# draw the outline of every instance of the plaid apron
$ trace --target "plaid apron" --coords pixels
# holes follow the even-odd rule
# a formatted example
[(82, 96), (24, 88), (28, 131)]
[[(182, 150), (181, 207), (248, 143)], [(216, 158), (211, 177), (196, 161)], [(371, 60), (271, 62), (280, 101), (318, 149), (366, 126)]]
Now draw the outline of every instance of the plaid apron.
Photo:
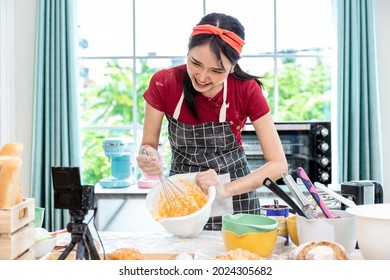
[[(167, 116), (169, 123), (168, 127), (169, 131), (169, 139), (172, 150), (172, 162), (170, 171), (170, 175), (205, 171), (210, 169), (214, 169), (218, 175), (229, 173), (232, 181), (233, 181), (250, 173), (246, 157), (243, 149), (237, 142), (235, 137), (231, 129), (229, 122), (226, 122), (226, 94), (227, 84), (225, 80), (224, 87), (223, 103), (219, 118), (219, 122), (208, 122), (197, 125), (187, 125), (178, 121), (180, 111), (184, 98), (184, 93), (177, 105), (173, 117)], [(252, 191), (244, 194), (234, 196), (232, 200), (233, 204), (234, 213), (241, 213), (260, 214), (260, 204), (258, 195), (256, 191)], [(222, 216), (211, 217), (205, 226), (204, 230), (221, 230), (222, 226)]]

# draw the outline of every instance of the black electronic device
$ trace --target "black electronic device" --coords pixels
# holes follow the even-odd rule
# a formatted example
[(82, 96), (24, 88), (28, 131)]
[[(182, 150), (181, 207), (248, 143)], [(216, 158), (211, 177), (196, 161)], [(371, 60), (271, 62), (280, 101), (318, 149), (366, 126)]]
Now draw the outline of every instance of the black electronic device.
[(80, 173), (78, 167), (52, 167), (52, 172), (54, 191), (54, 207), (58, 209), (81, 210), (90, 210), (94, 209), (94, 185), (81, 185)]
[(87, 224), (83, 222), (89, 210), (95, 209), (94, 196), (94, 186), (90, 185), (82, 186), (80, 178), (79, 167), (52, 167), (52, 172), (54, 195), (54, 207), (58, 209), (68, 209), (71, 217), (71, 222), (68, 223), (67, 227), (67, 231), (71, 233), (71, 241), (65, 250), (61, 254), (58, 259), (61, 260), (65, 260), (66, 258), (76, 245), (76, 260), (90, 259), (97, 260), (101, 259), (94, 244), (92, 236)]
[[(372, 204), (383, 203), (383, 188), (381, 184), (377, 181), (365, 180), (358, 180), (356, 181), (343, 182), (341, 185), (341, 195), (353, 201), (357, 205), (368, 204)], [(341, 210), (345, 210), (347, 205), (341, 204)]]

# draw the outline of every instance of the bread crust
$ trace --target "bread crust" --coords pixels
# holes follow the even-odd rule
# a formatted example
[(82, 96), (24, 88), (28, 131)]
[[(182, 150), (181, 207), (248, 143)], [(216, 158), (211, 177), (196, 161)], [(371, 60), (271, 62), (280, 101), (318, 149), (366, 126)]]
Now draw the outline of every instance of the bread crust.
[[(20, 157), (23, 151), (23, 144), (16, 142), (11, 142), (5, 144), (0, 150), (0, 208), (11, 207), (20, 203), (23, 201), (23, 189), (21, 183), (20, 176), (22, 161)], [(25, 213), (22, 209), (19, 213), (19, 218), (24, 218)]]
[(321, 241), (317, 242), (308, 242), (300, 245), (293, 250), (290, 254), (288, 258), (291, 260), (349, 260), (348, 255), (344, 247), (337, 243), (329, 241)]
[(230, 250), (225, 254), (221, 255), (220, 255), (215, 258), (217, 260), (263, 260), (266, 258), (263, 258), (257, 254), (251, 252), (247, 250), (240, 248), (236, 248), (238, 249)]
[(17, 204), (17, 199), (19, 195), (19, 188), (20, 180), (19, 182), (20, 171), (22, 164), (22, 160), (16, 157), (12, 157), (12, 158), (4, 162), (0, 170), (0, 208), (11, 207)]
[(121, 248), (114, 251), (110, 254), (108, 256), (108, 260), (145, 260), (146, 258), (139, 250), (135, 248), (130, 247), (128, 248)]
[(23, 144), (15, 142), (9, 142), (11, 143), (6, 143), (0, 150), (0, 155), (7, 155), (11, 156), (20, 157), (23, 151)]

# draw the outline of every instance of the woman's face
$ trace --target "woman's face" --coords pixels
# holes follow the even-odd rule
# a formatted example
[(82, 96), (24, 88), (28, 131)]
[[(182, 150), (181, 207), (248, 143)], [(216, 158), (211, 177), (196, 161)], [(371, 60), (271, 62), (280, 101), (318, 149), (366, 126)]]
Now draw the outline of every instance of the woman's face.
[(187, 59), (187, 70), (190, 77), (195, 90), (206, 95), (208, 94), (213, 95), (217, 93), (222, 89), (224, 80), (226, 79), (233, 66), (227, 57), (221, 53), (222, 64), (218, 62), (216, 57), (210, 48), (208, 44), (206, 45), (198, 46), (193, 48), (188, 52)]

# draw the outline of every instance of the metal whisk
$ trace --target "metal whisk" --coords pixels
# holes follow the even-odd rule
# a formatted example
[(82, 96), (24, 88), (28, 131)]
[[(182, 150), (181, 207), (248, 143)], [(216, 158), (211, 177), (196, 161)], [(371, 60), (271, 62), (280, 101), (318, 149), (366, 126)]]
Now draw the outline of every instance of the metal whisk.
[[(185, 201), (187, 200), (187, 195), (185, 191), (174, 183), (167, 177), (166, 177), (163, 173), (159, 175), (160, 182), (162, 187), (162, 193), (165, 198), (168, 205), (172, 212), (175, 209), (179, 209), (185, 205)], [(146, 148), (142, 148), (140, 152), (140, 154), (145, 155), (149, 155)], [(157, 160), (155, 159), (153, 158), (153, 160)]]
[(184, 206), (187, 199), (187, 195), (183, 189), (174, 183), (167, 177), (163, 175), (160, 175), (160, 180), (162, 187), (162, 191), (165, 198), (169, 207), (173, 212), (174, 209), (178, 209)]
[(302, 210), (305, 214), (308, 219), (318, 219), (319, 217), (315, 210), (310, 203), (306, 197), (300, 190), (298, 186), (295, 182), (292, 176), (286, 172), (282, 172), (282, 175), (284, 183), (286, 184), (290, 191), (296, 199), (301, 206)]

